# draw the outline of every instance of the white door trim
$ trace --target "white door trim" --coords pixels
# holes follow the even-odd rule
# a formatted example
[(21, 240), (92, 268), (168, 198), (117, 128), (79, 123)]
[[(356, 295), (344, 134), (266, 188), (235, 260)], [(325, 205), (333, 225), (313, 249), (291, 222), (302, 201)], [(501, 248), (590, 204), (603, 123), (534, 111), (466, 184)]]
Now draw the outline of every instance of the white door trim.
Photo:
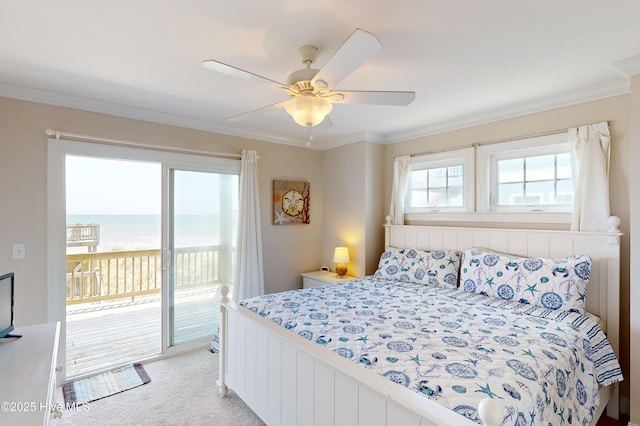
[[(66, 290), (65, 286), (66, 242), (65, 228), (66, 220), (66, 172), (65, 161), (67, 155), (74, 155), (147, 162), (160, 163), (163, 167), (167, 164), (174, 168), (178, 168), (239, 174), (240, 170), (240, 160), (178, 153), (149, 149), (118, 146), (105, 144), (57, 139), (48, 139), (47, 152), (47, 287), (48, 291), (47, 300), (48, 313), (47, 320), (51, 322), (59, 321), (61, 325), (60, 341), (58, 359), (66, 363), (66, 311), (65, 306)], [(165, 177), (163, 177), (163, 211), (167, 206)], [(162, 353), (166, 352), (168, 341), (163, 331)], [(57, 378), (58, 383), (64, 383), (64, 372), (60, 372)], [(162, 248), (167, 247), (163, 222)], [(163, 308), (163, 330), (167, 330), (166, 319)]]

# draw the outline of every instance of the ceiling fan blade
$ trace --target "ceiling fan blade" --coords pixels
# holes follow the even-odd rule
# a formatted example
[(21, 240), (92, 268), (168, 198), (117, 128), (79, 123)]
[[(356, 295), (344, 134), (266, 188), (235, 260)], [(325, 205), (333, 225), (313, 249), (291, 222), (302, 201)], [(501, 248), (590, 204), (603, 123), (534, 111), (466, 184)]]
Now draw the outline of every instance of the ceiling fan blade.
[(245, 80), (255, 80), (266, 81), (268, 82), (284, 88), (288, 88), (288, 85), (253, 73), (215, 60), (206, 60), (202, 62), (202, 66), (207, 69), (220, 73)]
[(404, 106), (409, 105), (415, 98), (415, 92), (405, 91), (340, 91), (339, 93), (344, 94), (344, 99), (338, 103), (361, 104), (387, 105)]
[(280, 108), (284, 107), (286, 103), (291, 100), (282, 101), (277, 103), (266, 106), (247, 112), (237, 115), (228, 118), (228, 120), (233, 121), (238, 121), (255, 116), (256, 115), (264, 113)]
[(382, 46), (375, 35), (361, 29), (357, 28), (342, 45), (325, 64), (312, 80), (312, 84), (319, 80), (326, 82), (329, 87), (333, 87), (345, 78), (366, 61), (382, 49)]

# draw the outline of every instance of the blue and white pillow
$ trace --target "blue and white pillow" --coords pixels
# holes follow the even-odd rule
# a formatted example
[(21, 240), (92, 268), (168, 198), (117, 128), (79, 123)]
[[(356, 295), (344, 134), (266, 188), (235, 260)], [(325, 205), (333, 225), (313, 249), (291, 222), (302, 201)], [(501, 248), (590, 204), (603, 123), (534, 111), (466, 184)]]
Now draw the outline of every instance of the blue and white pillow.
[(460, 277), (460, 286), (463, 291), (488, 295), (499, 298), (533, 304), (556, 310), (573, 310), (584, 313), (586, 290), (590, 275), (592, 260), (588, 255), (579, 255), (562, 258), (524, 258), (501, 254), (477, 248), (471, 248), (463, 254)]
[(374, 277), (399, 281), (456, 288), (458, 283), (458, 275), (461, 257), (461, 252), (445, 250), (439, 251), (426, 251), (414, 249), (404, 249), (392, 248), (381, 255), (377, 271), (374, 273)]

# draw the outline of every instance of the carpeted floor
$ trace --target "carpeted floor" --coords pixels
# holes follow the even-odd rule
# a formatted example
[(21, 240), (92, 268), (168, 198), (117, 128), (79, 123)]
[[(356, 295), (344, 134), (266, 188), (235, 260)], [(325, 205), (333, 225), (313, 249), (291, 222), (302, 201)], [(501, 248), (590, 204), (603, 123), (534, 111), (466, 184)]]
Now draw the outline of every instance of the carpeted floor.
[[(152, 379), (150, 383), (121, 393), (80, 406), (74, 411), (64, 411), (58, 425), (187, 425), (212, 425), (263, 426), (263, 422), (232, 392), (225, 398), (219, 396), (215, 382), (217, 378), (218, 355), (212, 353), (204, 348), (162, 360), (144, 364), (144, 368)], [(61, 388), (59, 388), (57, 398), (59, 402), (63, 401)]]

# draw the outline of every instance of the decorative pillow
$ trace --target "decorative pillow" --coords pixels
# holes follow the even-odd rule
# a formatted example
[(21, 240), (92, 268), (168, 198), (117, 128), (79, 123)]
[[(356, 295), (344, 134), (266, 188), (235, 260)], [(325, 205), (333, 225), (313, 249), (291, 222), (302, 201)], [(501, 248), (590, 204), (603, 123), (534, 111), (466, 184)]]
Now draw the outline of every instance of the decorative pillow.
[(381, 255), (377, 271), (375, 272), (374, 277), (399, 281), (457, 288), (458, 274), (461, 256), (461, 251), (426, 251), (414, 249), (404, 249), (392, 248)]
[(586, 255), (579, 255), (563, 258), (524, 258), (507, 255), (476, 248), (472, 248), (464, 252), (462, 262), (460, 280), (461, 289), (467, 292), (484, 294), (505, 299), (538, 305), (551, 309), (576, 310), (585, 313), (585, 304), (586, 288), (590, 275), (592, 259)]

